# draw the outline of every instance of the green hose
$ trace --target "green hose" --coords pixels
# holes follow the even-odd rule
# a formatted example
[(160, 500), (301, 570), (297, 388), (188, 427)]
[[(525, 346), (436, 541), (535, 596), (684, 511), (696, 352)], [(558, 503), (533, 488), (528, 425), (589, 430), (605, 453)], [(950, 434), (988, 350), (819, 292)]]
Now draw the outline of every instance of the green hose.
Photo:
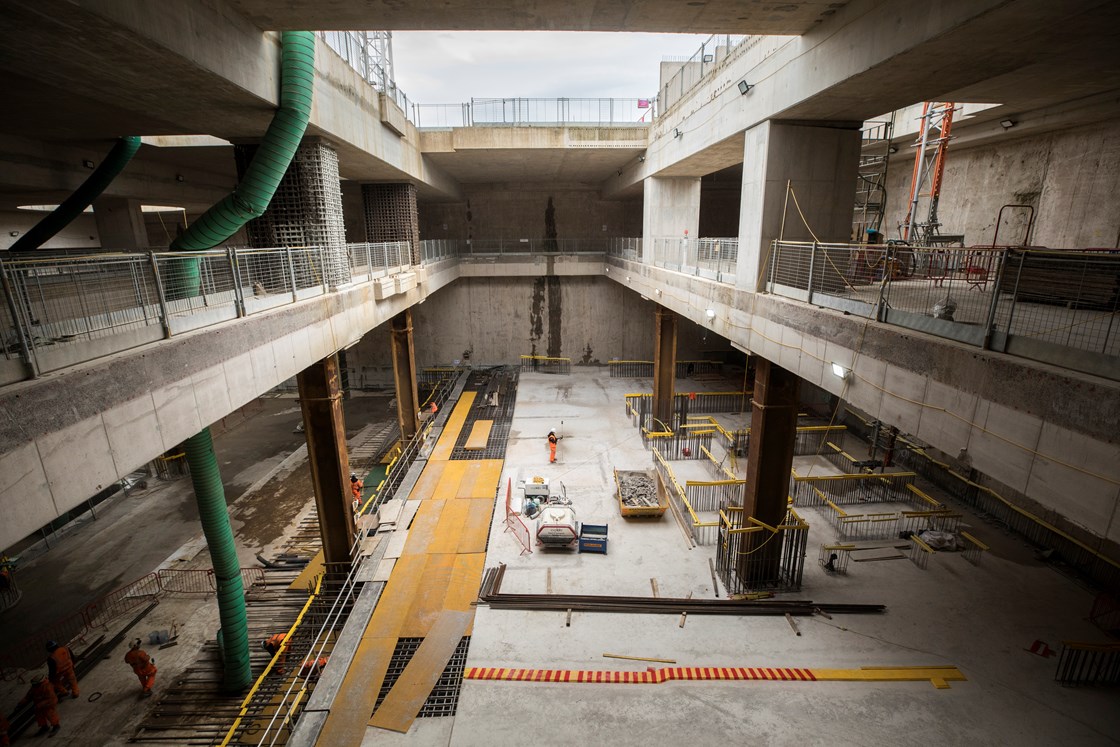
[(93, 203), (131, 160), (141, 145), (141, 138), (136, 136), (127, 136), (119, 139), (102, 162), (73, 193), (9, 248), (10, 252), (27, 251), (34, 251), (64, 228)]
[[(240, 184), (231, 194), (212, 207), (171, 244), (172, 251), (200, 251), (209, 249), (226, 240), (250, 220), (264, 213), (299, 146), (310, 116), (314, 77), (314, 36), (311, 32), (293, 31), (282, 33), (282, 49), (280, 106)], [(223, 686), (228, 691), (244, 690), (252, 683), (244, 592), (223, 486), (208, 427), (185, 442), (185, 451), (190, 468), (198, 506), (218, 585), (218, 598), (221, 629), (218, 636), (224, 665)], [(200, 286), (199, 260), (183, 258), (165, 267), (164, 280), (168, 299), (174, 300), (198, 295)]]
[(224, 667), (223, 688), (228, 691), (240, 691), (252, 684), (248, 639), (248, 629), (244, 598), (244, 588), (221, 477), (209, 429), (205, 429), (185, 441), (185, 450), (204, 534), (210, 551), (216, 585), (221, 629), (219, 633)]

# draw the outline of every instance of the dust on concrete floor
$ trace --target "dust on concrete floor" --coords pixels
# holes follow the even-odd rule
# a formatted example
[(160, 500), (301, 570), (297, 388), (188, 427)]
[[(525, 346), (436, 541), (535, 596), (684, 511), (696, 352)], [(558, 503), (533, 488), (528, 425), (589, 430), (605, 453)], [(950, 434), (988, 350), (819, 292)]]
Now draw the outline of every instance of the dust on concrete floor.
[[(676, 615), (573, 614), (570, 628), (563, 612), (498, 611), (479, 606), (467, 666), (643, 671), (650, 664), (604, 659), (602, 653), (673, 659), (682, 666), (834, 667), (957, 665), (969, 679), (939, 691), (927, 683), (676, 682), (657, 685), (564, 685), (466, 681), (452, 729), (414, 727), (415, 741), (459, 745), (518, 744), (534, 726), (547, 729), (537, 737), (554, 745), (616, 744), (821, 743), (888, 745), (918, 739), (925, 743), (1113, 744), (1120, 730), (1114, 692), (1059, 687), (1053, 680), (1055, 663), (1026, 651), (1034, 640), (1102, 639), (1085, 619), (1093, 594), (1037, 560), (1022, 541), (984, 523), (978, 516), (951, 503), (966, 515), (966, 525), (993, 549), (976, 568), (958, 554), (938, 553), (924, 572), (907, 560), (852, 564), (847, 575), (829, 576), (816, 562), (818, 545), (836, 540), (830, 525), (814, 508), (803, 511), (811, 526), (803, 592), (789, 596), (826, 602), (885, 603), (886, 615), (801, 618), (798, 638), (783, 618), (690, 616), (682, 629)], [(505, 591), (545, 593), (550, 577), (553, 593), (651, 595), (650, 577), (657, 579), (661, 596), (713, 596), (708, 563), (715, 547), (689, 548), (670, 515), (657, 522), (621, 520), (613, 494), (612, 469), (648, 469), (651, 459), (623, 411), (622, 398), (635, 384), (578, 368), (570, 377), (522, 374), (503, 483), (540, 475), (563, 481), (582, 521), (610, 524), (608, 556), (538, 551), (523, 556), (497, 510), (486, 565), (508, 564)], [(548, 465), (544, 436), (562, 418), (565, 430), (558, 465)], [(366, 742), (379, 744), (396, 739), (371, 729)], [(531, 715), (538, 707), (559, 716), (535, 723)]]

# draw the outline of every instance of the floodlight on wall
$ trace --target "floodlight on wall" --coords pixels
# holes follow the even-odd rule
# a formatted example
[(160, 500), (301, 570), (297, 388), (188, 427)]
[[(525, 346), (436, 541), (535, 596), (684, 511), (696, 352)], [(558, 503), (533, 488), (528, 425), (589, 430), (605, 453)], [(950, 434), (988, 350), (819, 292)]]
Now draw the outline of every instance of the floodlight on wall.
[(705, 54), (702, 58), (702, 62), (706, 63), (710, 63), (714, 61), (714, 55), (709, 54)]
[(706, 309), (705, 313), (708, 319), (711, 320), (715, 318), (716, 312), (714, 308), (710, 307)]
[(85, 158), (82, 162), (83, 167), (90, 169), (94, 169), (95, 165), (94, 161)]
[(674, 129), (673, 137), (676, 138), (682, 137), (684, 133), (678, 128)]
[(1005, 119), (1000, 121), (1000, 125), (1006, 130), (1011, 128), (1018, 124), (1013, 120), (1009, 119)]
[(833, 374), (845, 381), (851, 373), (851, 370), (834, 361), (831, 365)]
[(645, 155), (639, 155), (638, 157), (638, 161), (640, 162), (644, 162), (646, 159)]
[(740, 80), (737, 85), (739, 91), (741, 95), (745, 95), (747, 93), (755, 86), (748, 83), (744, 80)]
[(893, 154), (897, 153), (899, 149), (897, 146), (891, 145), (888, 149), (888, 153)]

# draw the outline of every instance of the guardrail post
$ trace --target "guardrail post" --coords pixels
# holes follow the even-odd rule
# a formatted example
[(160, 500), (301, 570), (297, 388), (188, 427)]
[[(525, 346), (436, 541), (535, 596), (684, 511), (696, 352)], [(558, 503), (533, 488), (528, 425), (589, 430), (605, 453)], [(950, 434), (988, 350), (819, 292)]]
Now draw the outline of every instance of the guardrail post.
[(1006, 323), (1006, 336), (1010, 339), (1012, 327), (1012, 322), (1017, 303), (1018, 290), (1022, 272), (1027, 256), (1026, 252), (1019, 253), (1019, 265), (1017, 269), (1015, 281), (1012, 293), (1011, 306)]
[(991, 345), (999, 296), (999, 291), (1002, 281), (1005, 266), (1006, 252), (997, 255), (998, 267), (993, 282), (992, 296), (985, 324), (984, 335), (981, 346), (985, 350), (989, 350)]
[(814, 240), (812, 246), (810, 253), (810, 260), (807, 279), (807, 303), (812, 303), (813, 291), (813, 285), (815, 262), (818, 246), (818, 242)]
[(320, 263), (321, 281), (324, 295), (329, 292), (329, 287), (327, 271), (326, 252), (324, 247), (320, 246), (315, 249), (318, 253)]
[(770, 293), (774, 293), (774, 288), (776, 267), (779, 257), (779, 244), (778, 240), (772, 240), (770, 256), (769, 255), (770, 269), (768, 286), (766, 290)]
[(233, 279), (237, 317), (242, 317), (246, 316), (246, 311), (243, 291), (235, 249), (231, 247), (227, 247), (227, 255)]
[(160, 314), (161, 324), (165, 339), (169, 339), (172, 335), (169, 311), (167, 303), (166, 295), (160, 275), (155, 252), (150, 251), (148, 253), (158, 300), (160, 307)]
[(292, 251), (291, 247), (285, 247), (285, 251), (286, 255), (289, 273), (289, 280), (291, 285), (292, 299), (294, 303), (298, 299), (296, 280)]
[(36, 378), (39, 374), (37, 365), (32, 353), (29, 342), (29, 335), (25, 328), (16, 302), (12, 285), (9, 280), (7, 269), (0, 260), (0, 279), (12, 319), (16, 330), (22, 356), (31, 378)]

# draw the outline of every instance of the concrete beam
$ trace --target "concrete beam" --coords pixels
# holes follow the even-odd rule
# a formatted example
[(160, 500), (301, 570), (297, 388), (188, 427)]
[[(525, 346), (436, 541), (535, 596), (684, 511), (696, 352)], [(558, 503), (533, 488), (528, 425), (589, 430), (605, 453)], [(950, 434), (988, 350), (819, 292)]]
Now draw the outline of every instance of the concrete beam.
[(0, 548), (12, 544), (207, 426), (318, 361), (356, 342), (367, 332), (459, 277), (454, 263), (446, 263), (430, 272), (423, 286), (378, 302), (372, 284), (357, 284), (335, 293), (156, 342), (141, 348), (0, 389), (0, 410), (7, 415), (0, 424), (0, 510), (6, 519), (0, 523)]
[(393, 2), (389, 0), (332, 0), (277, 3), (266, 0), (232, 0), (232, 4), (254, 23), (264, 29), (297, 29), (301, 28), (415, 30), (550, 30), (736, 34), (802, 34), (835, 13), (838, 3), (821, 0), (795, 0), (778, 4), (743, 3), (739, 0), (709, 0), (705, 2), (683, 3), (673, 0), (635, 0), (622, 4), (599, 2), (595, 0), (520, 2), (516, 0), (498, 0), (481, 6), (470, 0), (446, 0), (436, 9), (428, 5)]
[[(710, 328), (740, 349), (766, 359), (951, 456), (963, 453), (974, 468), (1020, 493), (1055, 520), (1061, 517), (1076, 529), (1117, 544), (1120, 540), (1120, 450), (1114, 427), (1120, 420), (1120, 384), (993, 352), (770, 295), (759, 294), (646, 265), (612, 258), (608, 264), (611, 278), (700, 325), (707, 306), (717, 310)], [(853, 371), (847, 382), (831, 374), (833, 361)]]
[[(938, 98), (955, 89), (968, 92), (969, 100), (1035, 108), (1120, 88), (1120, 74), (1111, 63), (1115, 47), (1114, 30), (1120, 22), (1120, 6), (1099, 0), (1057, 4), (1043, 0), (957, 0), (935, 4), (874, 0), (854, 0), (808, 33), (793, 39), (764, 38), (738, 47), (723, 64), (658, 119), (651, 132), (651, 143), (643, 166), (608, 181), (603, 190), (609, 194), (623, 193), (650, 175), (701, 176), (739, 162), (733, 137), (767, 119), (830, 121), (854, 124), (919, 101)], [(1037, 87), (1021, 76), (1008, 83), (1008, 76), (1037, 64), (1041, 55), (1063, 74), (1041, 78)], [(744, 96), (737, 85), (742, 80), (755, 86)], [(1077, 90), (1061, 83), (1072, 77), (1080, 81)]]

